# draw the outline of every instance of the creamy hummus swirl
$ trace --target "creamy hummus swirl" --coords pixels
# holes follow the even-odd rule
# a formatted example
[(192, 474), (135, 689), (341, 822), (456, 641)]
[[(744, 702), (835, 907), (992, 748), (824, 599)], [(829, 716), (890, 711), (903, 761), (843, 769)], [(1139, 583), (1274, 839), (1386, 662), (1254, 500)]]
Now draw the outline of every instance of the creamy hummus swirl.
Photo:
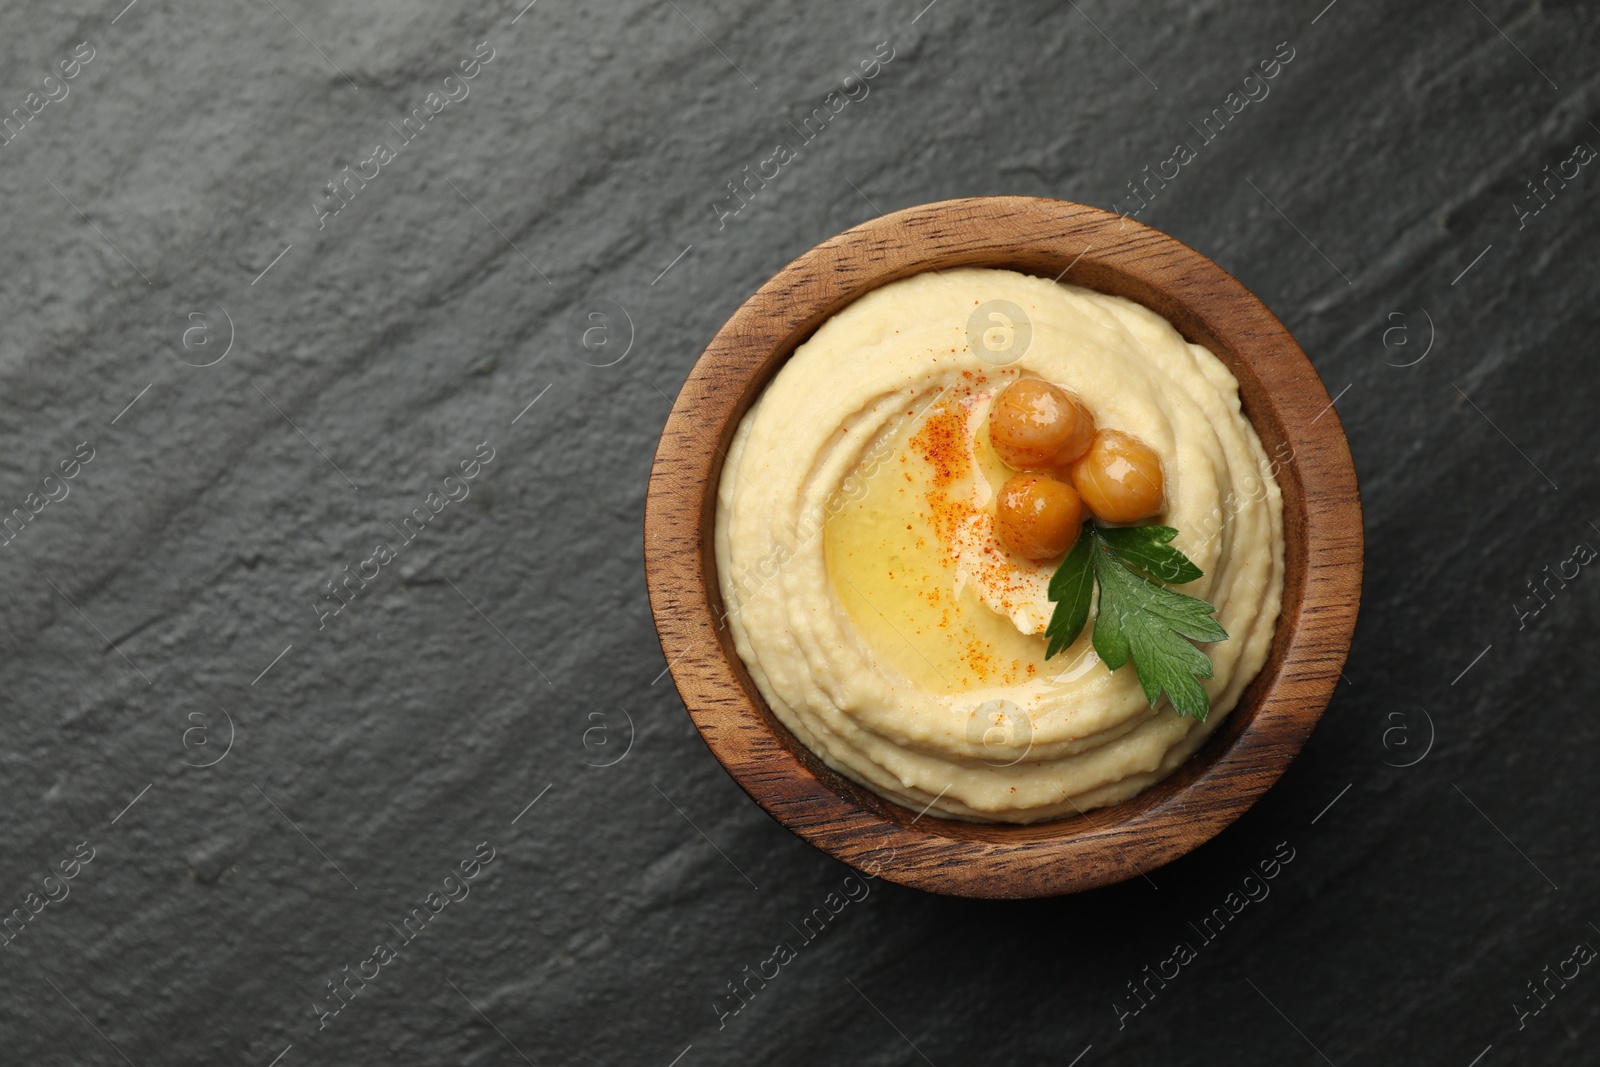
[[(831, 767), (912, 810), (971, 820), (1029, 822), (1060, 817), (1129, 798), (1178, 767), (1224, 719), (1268, 655), (1280, 606), (1284, 572), (1281, 495), (1259, 438), (1240, 410), (1237, 381), (1213, 354), (1187, 342), (1162, 317), (1130, 301), (1008, 271), (962, 269), (913, 276), (871, 292), (824, 323), (781, 369), (737, 428), (720, 480), (714, 540), (719, 584), (738, 653), (778, 719)], [(1230, 639), (1203, 647), (1213, 663), (1208, 720), (1179, 717), (1165, 700), (1150, 709), (1131, 665), (1112, 673), (1093, 655), (1088, 630), (1071, 649), (1046, 662), (1040, 626), (1052, 607), (1044, 597), (1048, 570), (1020, 562), (985, 576), (984, 555), (994, 551), (986, 510), (994, 490), (983, 472), (983, 419), (998, 387), (1025, 374), (1043, 378), (1078, 394), (1103, 427), (1134, 434), (1160, 455), (1166, 481), (1166, 509), (1153, 520), (1178, 528), (1176, 543), (1206, 574), (1181, 590), (1211, 602)], [(830, 535), (857, 515), (904, 506), (907, 553), (937, 528), (945, 571), (923, 571), (928, 628), (883, 604), (893, 584), (865, 585), (863, 560)], [(1021, 307), (1032, 333), (1023, 356), (999, 366), (974, 353), (967, 326), (974, 309), (997, 299)], [(937, 417), (960, 438), (954, 462), (919, 451)], [(959, 656), (948, 655), (951, 611), (968, 622)], [(893, 553), (884, 583), (915, 574), (914, 559), (897, 575)], [(942, 464), (930, 483), (913, 472)]]

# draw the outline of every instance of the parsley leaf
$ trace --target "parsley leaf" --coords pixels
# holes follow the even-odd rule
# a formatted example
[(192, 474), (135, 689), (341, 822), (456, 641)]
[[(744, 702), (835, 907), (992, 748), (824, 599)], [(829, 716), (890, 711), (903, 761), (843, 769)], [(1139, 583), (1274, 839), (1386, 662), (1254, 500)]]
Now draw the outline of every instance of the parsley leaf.
[(1215, 609), (1206, 601), (1168, 589), (1164, 583), (1183, 584), (1203, 576), (1203, 572), (1171, 543), (1178, 531), (1164, 526), (1105, 528), (1091, 521), (1085, 524), (1078, 541), (1052, 577), (1048, 597), (1057, 604), (1046, 629), (1048, 659), (1075, 642), (1087, 624), (1092, 588), (1098, 586), (1099, 602), (1091, 638), (1095, 652), (1113, 672), (1132, 660), (1137, 677), (1152, 708), (1165, 691), (1176, 712), (1203, 721), (1209, 713), (1209, 699), (1198, 679), (1214, 676), (1210, 659), (1189, 641), (1211, 642), (1229, 639), (1225, 630), (1213, 617)]
[(1053, 575), (1049, 585), (1048, 598), (1057, 604), (1046, 627), (1047, 646), (1046, 659), (1052, 657), (1075, 641), (1087, 622), (1094, 587), (1093, 548), (1091, 539), (1081, 531), (1075, 545)]
[(1203, 576), (1203, 572), (1179, 550), (1169, 544), (1179, 532), (1174, 528), (1166, 526), (1145, 526), (1138, 527), (1098, 528), (1098, 535), (1109, 544), (1123, 562), (1136, 568), (1157, 581), (1169, 585), (1179, 585), (1191, 582)]

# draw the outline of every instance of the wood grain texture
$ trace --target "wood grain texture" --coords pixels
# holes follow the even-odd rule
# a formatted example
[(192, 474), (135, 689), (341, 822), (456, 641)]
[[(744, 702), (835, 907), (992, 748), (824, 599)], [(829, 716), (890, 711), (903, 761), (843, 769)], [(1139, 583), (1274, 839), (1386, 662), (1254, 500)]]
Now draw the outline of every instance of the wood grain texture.
[[(1266, 791), (1300, 750), (1331, 696), (1353, 636), (1361, 587), (1363, 528), (1354, 468), (1339, 418), (1314, 368), (1286, 329), (1243, 285), (1208, 259), (1165, 234), (1097, 208), (1043, 198), (996, 197), (953, 200), (903, 210), (855, 227), (802, 255), (752, 295), (714, 337), (685, 382), (663, 431), (653, 466), (645, 514), (645, 561), (650, 599), (662, 647), (685, 705), (712, 753), (758, 804), (792, 832), (846, 863), (902, 884), (936, 892), (975, 897), (1051, 896), (1118, 882), (1170, 862), (1217, 834)], [(1286, 573), (1282, 614), (1270, 658), (1222, 727), (1172, 776), (1124, 803), (1061, 820), (1025, 826), (955, 822), (911, 812), (839, 776), (796, 741), (771, 713), (735, 653), (722, 613), (712, 545), (715, 493), (728, 443), (740, 419), (783, 362), (825, 319), (872, 289), (911, 274), (959, 266), (1008, 268), (1069, 282), (1145, 304), (1224, 361), (1239, 380), (1243, 406), (1270, 456), (1291, 455), (1278, 474), (1284, 502)]]

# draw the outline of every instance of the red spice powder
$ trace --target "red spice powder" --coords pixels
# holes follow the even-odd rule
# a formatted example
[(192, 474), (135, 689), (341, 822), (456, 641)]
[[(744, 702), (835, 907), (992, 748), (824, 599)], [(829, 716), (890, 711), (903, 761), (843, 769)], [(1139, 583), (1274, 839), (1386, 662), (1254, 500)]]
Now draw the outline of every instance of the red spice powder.
[(965, 414), (956, 404), (946, 401), (930, 414), (922, 427), (912, 437), (910, 443), (917, 452), (933, 469), (933, 482), (936, 487), (944, 488), (967, 475), (970, 468), (965, 430), (966, 423)]

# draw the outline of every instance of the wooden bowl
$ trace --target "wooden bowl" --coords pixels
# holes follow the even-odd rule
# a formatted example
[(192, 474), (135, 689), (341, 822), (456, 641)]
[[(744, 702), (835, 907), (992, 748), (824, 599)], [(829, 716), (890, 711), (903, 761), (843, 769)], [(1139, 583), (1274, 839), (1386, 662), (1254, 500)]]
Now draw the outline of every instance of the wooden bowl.
[[(1294, 339), (1256, 297), (1215, 263), (1167, 235), (1094, 207), (1039, 198), (991, 197), (947, 201), (902, 210), (852, 228), (802, 255), (754, 293), (717, 333), (686, 379), (663, 431), (652, 469), (645, 515), (645, 561), (649, 593), (662, 648), (684, 703), (710, 750), (742, 788), (777, 821), (824, 852), (867, 872), (923, 890), (973, 897), (1028, 897), (1061, 894), (1118, 882), (1165, 864), (1213, 837), (1263, 794), (1298, 753), (1330, 698), (1349, 648), (1361, 590), (1364, 527), (1349, 447), (1324, 385)], [(1144, 304), (1223, 360), (1239, 381), (1244, 409), (1270, 456), (1293, 455), (1278, 471), (1284, 506), (1286, 570), (1282, 612), (1270, 658), (1223, 725), (1178, 771), (1128, 801), (1065, 819), (1028, 825), (956, 822), (907, 810), (830, 770), (778, 722), (748, 675), (722, 619), (713, 548), (716, 487), (736, 425), (780, 366), (830, 316), (876, 287), (918, 272), (959, 266), (998, 267), (1065, 281)]]

